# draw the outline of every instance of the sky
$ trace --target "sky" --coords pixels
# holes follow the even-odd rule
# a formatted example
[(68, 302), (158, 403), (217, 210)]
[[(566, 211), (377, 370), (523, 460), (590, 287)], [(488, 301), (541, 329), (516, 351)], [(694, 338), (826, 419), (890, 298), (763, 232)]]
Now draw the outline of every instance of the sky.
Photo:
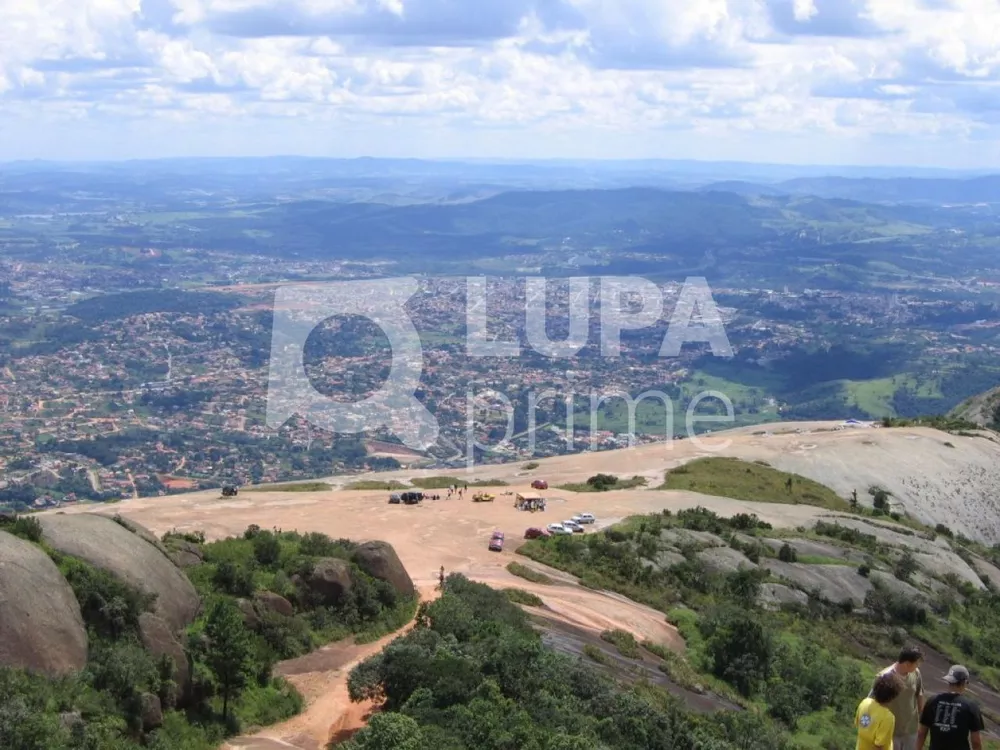
[(1000, 168), (1000, 0), (0, 0), (0, 159), (94, 159), (285, 154), (441, 158), (680, 158), (788, 163), (938, 166), (967, 169)]

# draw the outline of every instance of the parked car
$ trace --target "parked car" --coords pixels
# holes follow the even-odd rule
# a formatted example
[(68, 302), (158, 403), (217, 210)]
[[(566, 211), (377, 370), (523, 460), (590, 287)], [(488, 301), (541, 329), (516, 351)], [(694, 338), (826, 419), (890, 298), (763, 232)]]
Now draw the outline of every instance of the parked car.
[(533, 527), (526, 530), (524, 537), (526, 539), (546, 538), (551, 536), (551, 532), (547, 529), (543, 528)]
[(531, 484), (531, 488), (539, 490), (548, 490), (548, 484), (546, 480), (542, 479), (535, 479)]
[(583, 533), (584, 529), (582, 525), (573, 520), (566, 520), (562, 522), (563, 526), (568, 529), (573, 533)]
[(547, 530), (554, 535), (571, 535), (573, 532), (560, 523), (552, 523), (547, 526)]
[(493, 534), (489, 543), (489, 549), (492, 551), (502, 551), (504, 543), (504, 536), (503, 532), (496, 531)]
[(422, 492), (414, 491), (410, 491), (401, 493), (402, 502), (405, 504), (416, 504), (420, 502), (425, 498)]
[(595, 516), (589, 513), (582, 513), (574, 516), (572, 519), (575, 522), (579, 524), (592, 524), (596, 522)]
[(402, 496), (398, 493), (392, 493), (389, 498), (389, 504), (400, 504), (402, 501)]

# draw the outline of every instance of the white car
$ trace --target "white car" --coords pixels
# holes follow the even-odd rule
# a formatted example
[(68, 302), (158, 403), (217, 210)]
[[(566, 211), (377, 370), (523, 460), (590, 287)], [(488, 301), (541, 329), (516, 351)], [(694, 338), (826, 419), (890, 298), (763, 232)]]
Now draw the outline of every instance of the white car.
[(557, 523), (552, 523), (547, 526), (547, 529), (554, 535), (571, 535), (573, 532), (565, 527), (563, 524)]
[(584, 527), (578, 523), (574, 520), (567, 520), (562, 522), (562, 525), (572, 533), (584, 533)]
[(592, 524), (596, 522), (595, 516), (589, 513), (582, 513), (574, 516), (572, 519), (575, 522), (579, 524)]

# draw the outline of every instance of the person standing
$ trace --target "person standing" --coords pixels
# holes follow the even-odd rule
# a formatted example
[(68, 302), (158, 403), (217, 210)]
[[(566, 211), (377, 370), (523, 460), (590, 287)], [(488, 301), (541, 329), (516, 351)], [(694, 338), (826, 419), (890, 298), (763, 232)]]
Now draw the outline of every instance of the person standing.
[(893, 750), (916, 750), (920, 719), (924, 706), (925, 699), (919, 667), (923, 657), (922, 651), (916, 647), (910, 646), (902, 649), (896, 662), (879, 673), (879, 677), (885, 674), (892, 673), (900, 678), (902, 685), (900, 693), (889, 706), (895, 717), (895, 729), (893, 743)]
[(885, 671), (876, 678), (870, 696), (861, 701), (856, 712), (855, 725), (858, 733), (857, 737), (856, 750), (895, 750), (893, 740), (895, 729), (895, 716), (888, 706), (897, 698), (903, 687), (901, 679), (896, 673)]
[(926, 740), (930, 737), (930, 750), (982, 750), (982, 741), (980, 733), (985, 728), (979, 705), (964, 695), (970, 680), (970, 674), (967, 668), (961, 665), (953, 665), (943, 679), (949, 684), (949, 690), (934, 696), (926, 704), (921, 714), (917, 745), (917, 750), (923, 750)]

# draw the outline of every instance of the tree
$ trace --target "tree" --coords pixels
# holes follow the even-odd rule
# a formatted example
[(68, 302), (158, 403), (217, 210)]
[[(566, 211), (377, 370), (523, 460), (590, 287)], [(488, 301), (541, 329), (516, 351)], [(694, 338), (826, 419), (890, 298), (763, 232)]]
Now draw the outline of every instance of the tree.
[(778, 556), (780, 561), (791, 563), (797, 561), (797, 552), (794, 547), (787, 543), (784, 543), (780, 549)]
[(241, 612), (236, 605), (226, 599), (216, 602), (209, 614), (205, 627), (205, 633), (208, 639), (206, 661), (217, 677), (223, 699), (223, 716), (227, 718), (230, 699), (237, 696), (251, 674), (253, 669), (252, 655), (254, 647), (251, 634), (245, 626)]
[(263, 566), (268, 567), (272, 566), (278, 563), (281, 552), (281, 547), (279, 539), (270, 531), (260, 532), (260, 533), (253, 538), (253, 545), (254, 555), (258, 563)]
[(399, 713), (386, 712), (374, 714), (367, 726), (354, 735), (350, 742), (341, 746), (354, 750), (419, 750), (423, 745), (423, 733), (417, 722), (410, 717)]

